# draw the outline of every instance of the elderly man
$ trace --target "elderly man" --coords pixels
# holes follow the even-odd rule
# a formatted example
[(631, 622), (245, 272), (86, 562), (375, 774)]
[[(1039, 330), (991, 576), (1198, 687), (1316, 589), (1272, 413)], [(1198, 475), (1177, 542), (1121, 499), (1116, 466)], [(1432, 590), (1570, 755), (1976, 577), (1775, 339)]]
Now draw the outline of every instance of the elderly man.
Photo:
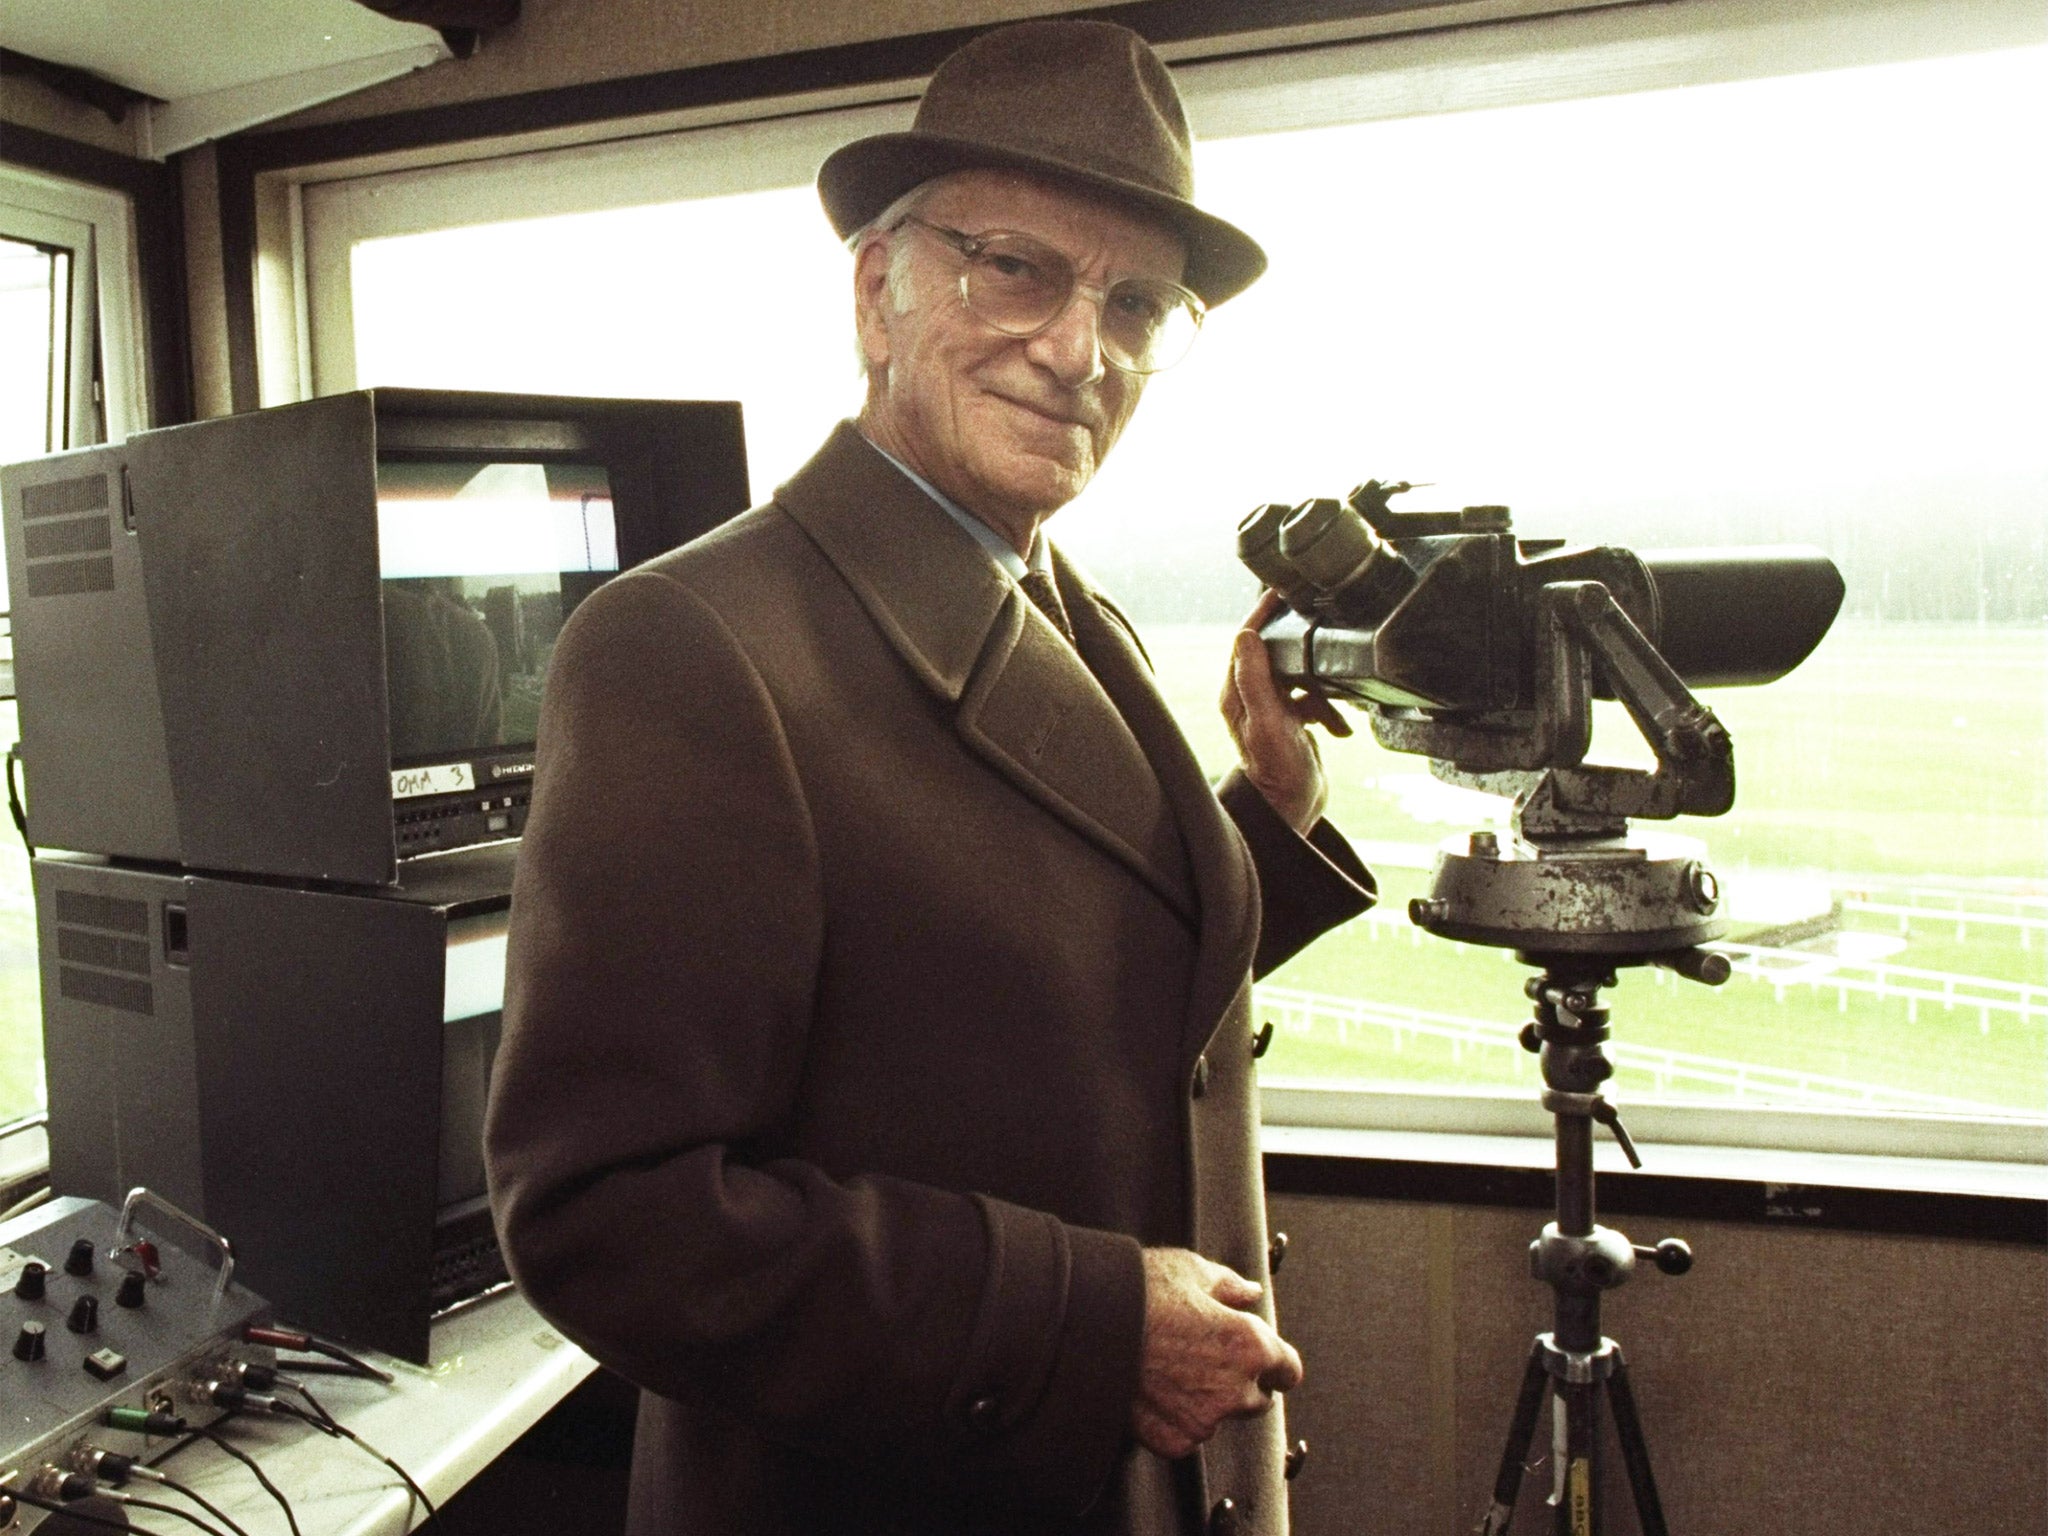
[(768, 504), (599, 590), (565, 629), (547, 690), (538, 784), (515, 892), (511, 967), (487, 1142), (501, 1231), (519, 1283), (564, 1331), (643, 1388), (630, 1528), (651, 1534), (1284, 1531), (1283, 1439), (1273, 1400), (1302, 1370), (1273, 1323), (1257, 1157), (1249, 978), (1370, 901), (1371, 879), (1319, 814), (1325, 790), (1302, 703), (1280, 697), (1255, 636), (1240, 634), (1224, 702), (1245, 766), (1212, 793), (1150, 680), (1138, 639), (1115, 608), (1046, 542), (1040, 524), (1086, 485), (1131, 416), (1146, 377), (1186, 348), (1204, 311), (1258, 276), (1257, 245), (1190, 203), (1188, 131), (1170, 77), (1131, 32), (1056, 20), (986, 33), (940, 68), (911, 131), (850, 144), (819, 175), (826, 211), (852, 246), (867, 403)]

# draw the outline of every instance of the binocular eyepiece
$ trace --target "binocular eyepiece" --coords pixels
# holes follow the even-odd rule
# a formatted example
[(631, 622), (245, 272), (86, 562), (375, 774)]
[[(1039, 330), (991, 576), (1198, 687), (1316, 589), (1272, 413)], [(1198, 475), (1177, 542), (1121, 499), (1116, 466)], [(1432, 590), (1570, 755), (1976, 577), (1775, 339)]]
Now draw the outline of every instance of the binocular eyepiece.
[(1269, 503), (1246, 516), (1237, 529), (1238, 558), (1267, 586), (1278, 592), (1294, 611), (1342, 622), (1369, 623), (1389, 612), (1417, 585), (1418, 576), (1349, 502), (1317, 497), (1293, 507)]

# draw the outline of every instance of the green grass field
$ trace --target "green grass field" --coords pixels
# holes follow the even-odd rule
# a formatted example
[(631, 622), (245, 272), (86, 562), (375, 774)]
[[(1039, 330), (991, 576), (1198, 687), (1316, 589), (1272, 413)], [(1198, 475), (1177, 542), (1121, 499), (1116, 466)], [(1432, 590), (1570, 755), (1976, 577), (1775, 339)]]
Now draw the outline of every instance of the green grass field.
[[(1705, 841), (1739, 911), (1744, 891), (1786, 881), (1812, 901), (1871, 899), (1901, 905), (1916, 888), (1949, 893), (1968, 909), (2009, 911), (2012, 898), (2048, 899), (2048, 629), (1842, 625), (1804, 667), (1770, 688), (1719, 691), (1709, 699), (1736, 738), (1740, 790), (1731, 815), (1678, 828)], [(1635, 970), (1612, 995), (1617, 1042), (1953, 1098), (2002, 1112), (2048, 1113), (2048, 996), (2037, 995), (2030, 1016), (1795, 985), (1783, 990), (1739, 977), (1718, 991)], [(1326, 745), (1334, 820), (1357, 841), (1380, 845), (1381, 911), (1327, 937), (1269, 980), (1277, 987), (1423, 1009), (1498, 1024), (1503, 1041), (1526, 1015), (1521, 970), (1506, 953), (1430, 939), (1405, 924), (1406, 901), (1426, 888), (1430, 848), (1473, 825), (1473, 808), (1432, 791), (1423, 761), (1380, 750), (1358, 716), (1359, 736)], [(1271, 1073), (1410, 1085), (1532, 1087), (1535, 1063), (1511, 1045), (1454, 1044), (1376, 1026), (1281, 1031), (1266, 1065)], [(1914, 919), (1843, 910), (1838, 927), (1856, 943), (1904, 942), (1887, 960), (1931, 971), (2048, 987), (2048, 931)], [(37, 990), (25, 858), (10, 839), (0, 861), (0, 1121), (34, 1106), (40, 1086)], [(1148, 627), (1144, 634), (1163, 686), (1207, 767), (1218, 774), (1234, 759), (1216, 709), (1229, 626)], [(1595, 755), (1615, 761), (1648, 761), (1619, 710), (1601, 720)], [(1634, 1098), (1660, 1089), (1649, 1075), (1624, 1068), (1616, 1081)], [(1699, 1085), (1676, 1082), (1668, 1091), (1693, 1097)]]

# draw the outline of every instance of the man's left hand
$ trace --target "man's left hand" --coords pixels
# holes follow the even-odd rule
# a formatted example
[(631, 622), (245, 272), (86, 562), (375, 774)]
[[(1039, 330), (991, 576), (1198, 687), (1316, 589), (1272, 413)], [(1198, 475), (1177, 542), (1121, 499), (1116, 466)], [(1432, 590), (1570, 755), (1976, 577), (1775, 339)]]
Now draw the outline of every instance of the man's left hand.
[(1307, 726), (1318, 723), (1336, 737), (1349, 737), (1353, 730), (1327, 698), (1300, 688), (1283, 695), (1257, 631), (1285, 606), (1276, 593), (1265, 592), (1237, 635), (1219, 706), (1236, 745), (1245, 774), (1277, 812), (1298, 832), (1305, 834), (1322, 815), (1329, 793), (1316, 742)]

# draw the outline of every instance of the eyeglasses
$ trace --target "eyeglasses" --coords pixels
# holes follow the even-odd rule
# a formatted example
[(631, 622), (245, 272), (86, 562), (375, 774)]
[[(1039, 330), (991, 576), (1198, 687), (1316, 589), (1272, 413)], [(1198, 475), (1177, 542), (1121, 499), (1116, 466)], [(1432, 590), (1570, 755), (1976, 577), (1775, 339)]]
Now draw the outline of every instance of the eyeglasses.
[(1071, 258), (1031, 236), (1001, 229), (974, 236), (907, 214), (898, 224), (913, 224), (942, 240), (965, 260), (959, 289), (966, 309), (1000, 332), (1020, 339), (1040, 334), (1066, 312), (1077, 291), (1092, 295), (1100, 305), (1099, 343), (1104, 360), (1121, 371), (1141, 375), (1159, 373), (1186, 358), (1206, 314), (1202, 300), (1180, 285), (1160, 279), (1127, 276), (1104, 288), (1080, 282)]

